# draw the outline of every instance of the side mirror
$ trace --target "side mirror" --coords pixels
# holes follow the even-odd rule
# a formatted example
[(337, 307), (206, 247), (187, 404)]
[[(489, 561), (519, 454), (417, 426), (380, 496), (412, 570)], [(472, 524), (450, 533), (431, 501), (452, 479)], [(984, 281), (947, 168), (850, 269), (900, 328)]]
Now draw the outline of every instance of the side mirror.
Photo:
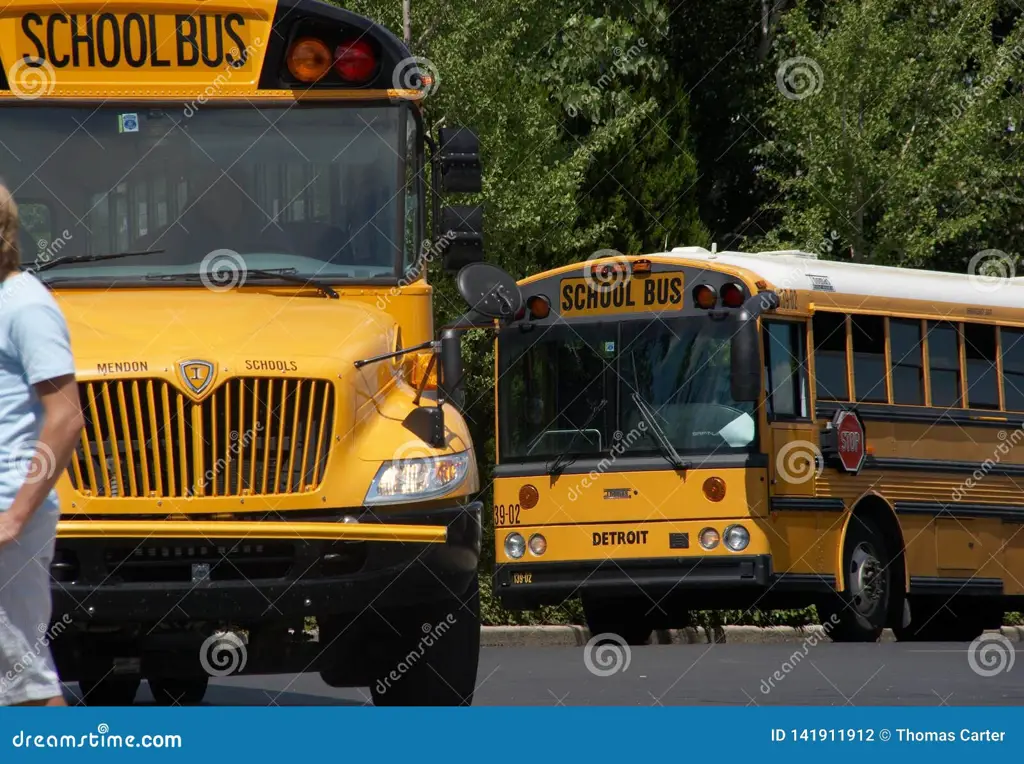
[(441, 193), (479, 193), (482, 189), (482, 170), (479, 151), (479, 139), (473, 131), (463, 127), (439, 128), (438, 137), (438, 155), (439, 185)]
[(442, 208), (440, 215), (440, 237), (444, 244), (443, 267), (447, 272), (456, 273), (466, 266), (483, 260), (483, 211), (481, 206), (455, 206)]
[(486, 318), (512, 321), (523, 306), (523, 296), (514, 278), (499, 267), (488, 263), (474, 263), (461, 269), (457, 277), (457, 286), (460, 294), (470, 307), (471, 312)]
[(760, 335), (757, 322), (758, 316), (764, 311), (773, 310), (779, 306), (779, 296), (774, 292), (767, 291), (749, 298), (744, 305), (735, 315), (737, 326), (732, 338), (730, 350), (731, 376), (731, 396), (735, 402), (758, 402), (762, 390), (760, 346)]
[(458, 330), (452, 329), (446, 329), (442, 332), (440, 352), (440, 379), (439, 386), (445, 400), (452, 403), (459, 411), (463, 408), (465, 401), (465, 393), (463, 387), (463, 362), (461, 348), (461, 336)]

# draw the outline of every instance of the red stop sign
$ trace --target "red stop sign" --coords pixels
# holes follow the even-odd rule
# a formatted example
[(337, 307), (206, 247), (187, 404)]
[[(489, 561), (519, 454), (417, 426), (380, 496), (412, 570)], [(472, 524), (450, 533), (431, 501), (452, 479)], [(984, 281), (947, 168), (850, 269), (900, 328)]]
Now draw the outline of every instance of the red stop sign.
[(844, 469), (849, 472), (855, 473), (859, 472), (866, 458), (865, 430), (856, 412), (844, 410), (837, 412), (833, 421), (833, 425), (835, 432), (835, 441), (839, 459)]

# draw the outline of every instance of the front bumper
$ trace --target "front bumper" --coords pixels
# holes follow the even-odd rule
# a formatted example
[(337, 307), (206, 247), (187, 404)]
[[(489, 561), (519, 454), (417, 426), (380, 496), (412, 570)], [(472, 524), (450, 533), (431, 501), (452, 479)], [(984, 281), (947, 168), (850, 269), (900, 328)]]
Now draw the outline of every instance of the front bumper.
[(765, 589), (772, 580), (771, 555), (751, 555), (574, 561), (570, 562), (522, 563), (498, 565), (494, 575), (494, 586), (496, 594), (503, 605), (516, 610), (551, 604), (558, 604), (583, 592), (612, 596), (636, 595), (640, 590), (656, 598), (675, 592), (688, 592), (742, 588)]
[[(298, 617), (355, 614), (370, 606), (386, 608), (437, 600), (464, 593), (477, 572), (481, 545), (480, 502), (425, 507), (381, 509), (359, 513), (360, 524), (345, 525), (345, 540), (337, 540), (339, 525), (324, 521), (319, 527), (335, 526), (318, 534), (311, 530), (303, 535), (278, 532), (286, 525), (263, 520), (259, 532), (240, 535), (214, 533), (203, 523), (204, 533), (184, 534), (190, 523), (149, 522), (136, 537), (126, 524), (109, 523), (121, 529), (111, 536), (85, 538), (65, 524), (59, 532), (52, 572), (53, 620), (68, 616), (74, 621), (106, 624), (211, 621), (244, 625)], [(388, 531), (385, 526), (403, 526), (409, 530)]]

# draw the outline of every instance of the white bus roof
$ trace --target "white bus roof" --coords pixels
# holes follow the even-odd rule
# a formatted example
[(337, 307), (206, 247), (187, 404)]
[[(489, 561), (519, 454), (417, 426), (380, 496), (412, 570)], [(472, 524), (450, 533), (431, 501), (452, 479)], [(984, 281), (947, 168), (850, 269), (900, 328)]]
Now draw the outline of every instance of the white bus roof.
[(819, 260), (815, 254), (797, 251), (779, 251), (747, 253), (725, 251), (714, 253), (700, 247), (681, 247), (658, 255), (662, 257), (677, 257), (747, 269), (779, 289), (796, 289), (885, 298), (927, 300), (935, 303), (974, 304), (1008, 308), (1024, 308), (1024, 278), (1014, 277), (1014, 261), (1011, 256), (993, 251), (992, 260), (999, 259), (1007, 278), (987, 277), (964, 273), (951, 273), (836, 261)]

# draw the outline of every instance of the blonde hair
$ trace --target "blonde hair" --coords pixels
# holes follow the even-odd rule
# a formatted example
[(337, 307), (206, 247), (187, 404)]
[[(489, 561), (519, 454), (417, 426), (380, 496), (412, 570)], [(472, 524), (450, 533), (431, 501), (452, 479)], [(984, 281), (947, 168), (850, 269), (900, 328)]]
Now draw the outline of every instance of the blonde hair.
[(19, 218), (17, 205), (12, 195), (6, 186), (0, 183), (0, 280), (20, 267), (19, 234)]

